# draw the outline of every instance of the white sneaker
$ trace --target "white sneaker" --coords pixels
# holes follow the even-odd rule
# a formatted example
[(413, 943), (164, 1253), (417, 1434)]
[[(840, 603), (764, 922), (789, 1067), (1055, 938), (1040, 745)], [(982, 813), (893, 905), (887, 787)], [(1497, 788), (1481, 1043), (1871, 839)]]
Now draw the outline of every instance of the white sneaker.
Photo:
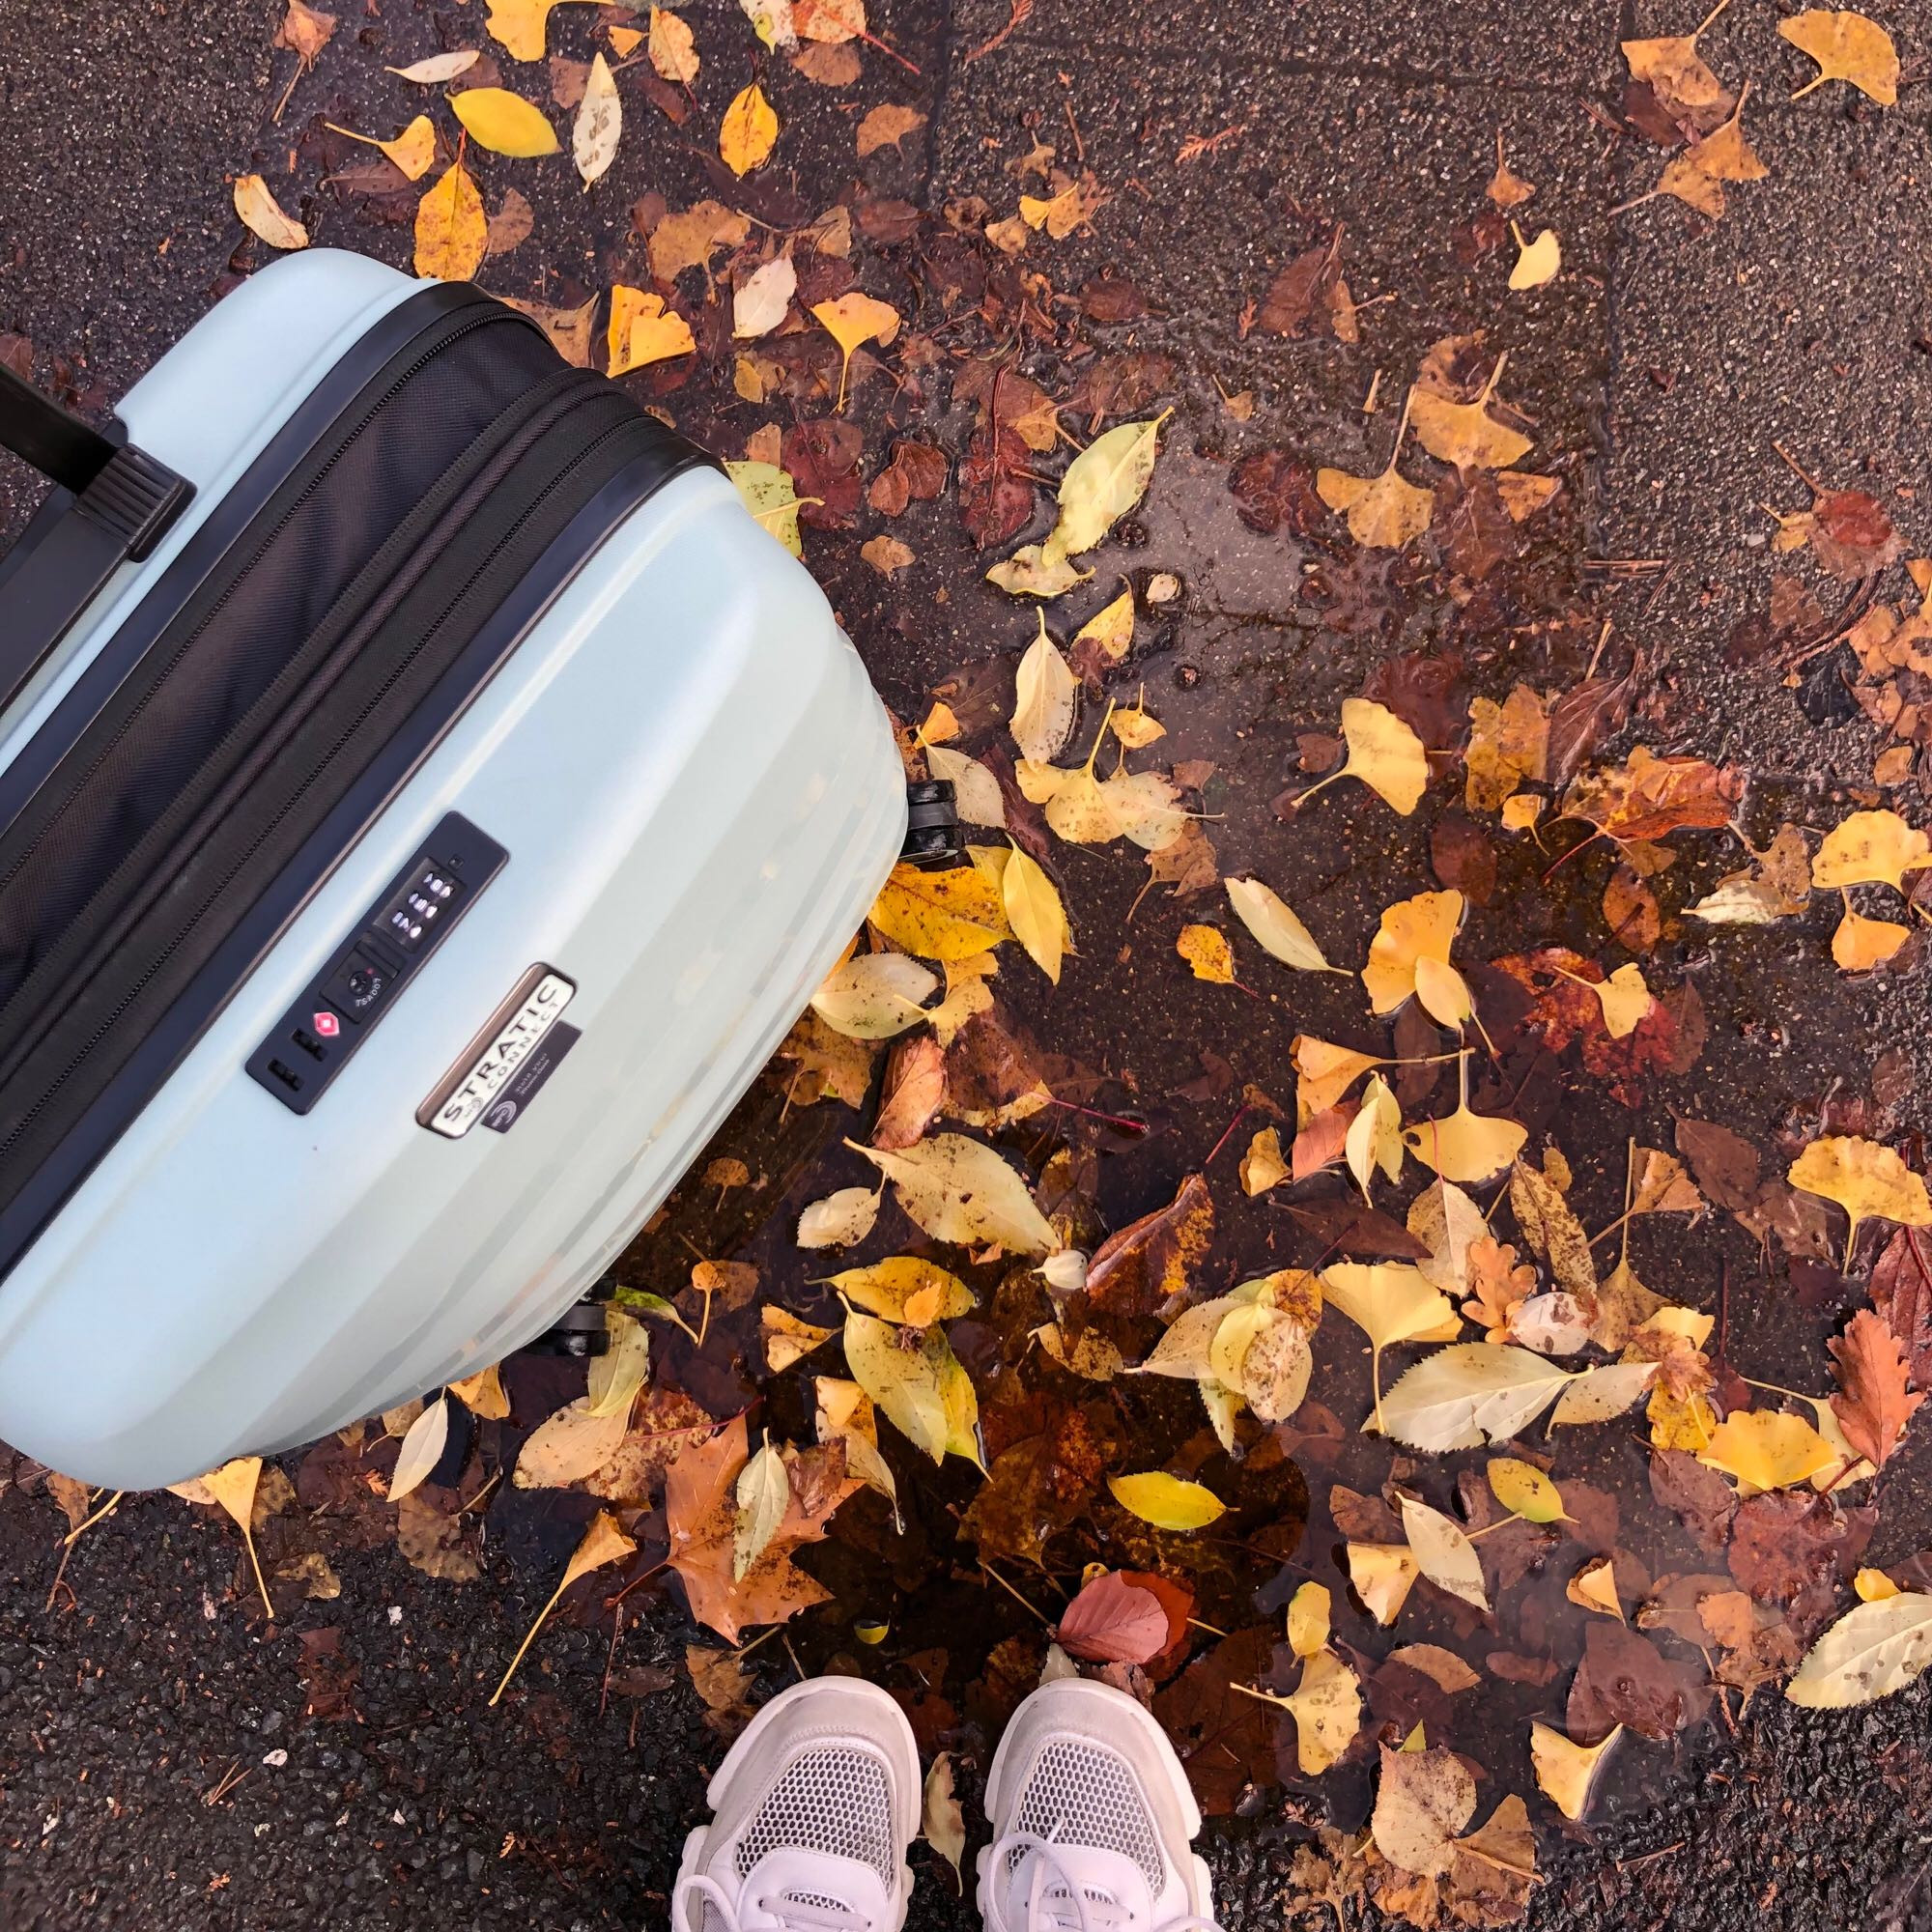
[(979, 1860), (979, 1903), (988, 1932), (1214, 1932), (1210, 1874), (1190, 1847), (1202, 1821), (1179, 1760), (1153, 1717), (1129, 1695), (1094, 1681), (1065, 1678), (1036, 1690), (1016, 1711), (995, 1753), (985, 1799), (995, 1840)]
[(902, 1932), (911, 1883), (905, 1854), (920, 1826), (922, 1789), (914, 1736), (897, 1704), (876, 1686), (847, 1677), (825, 1677), (799, 1684), (765, 1704), (731, 1748), (707, 1787), (715, 1820), (688, 1834), (672, 1902), (672, 1932)]

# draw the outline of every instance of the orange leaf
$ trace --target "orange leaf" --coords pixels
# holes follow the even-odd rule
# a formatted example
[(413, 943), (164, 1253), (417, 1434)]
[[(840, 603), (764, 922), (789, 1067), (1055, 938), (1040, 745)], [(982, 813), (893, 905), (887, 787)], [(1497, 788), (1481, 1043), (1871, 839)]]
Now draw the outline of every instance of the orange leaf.
[(1898, 1446), (1911, 1417), (1925, 1399), (1924, 1393), (1908, 1393), (1906, 1362), (1898, 1340), (1881, 1318), (1870, 1310), (1860, 1310), (1843, 1335), (1827, 1343), (1836, 1364), (1840, 1392), (1832, 1398), (1832, 1407), (1849, 1443), (1875, 1467), (1882, 1467)]

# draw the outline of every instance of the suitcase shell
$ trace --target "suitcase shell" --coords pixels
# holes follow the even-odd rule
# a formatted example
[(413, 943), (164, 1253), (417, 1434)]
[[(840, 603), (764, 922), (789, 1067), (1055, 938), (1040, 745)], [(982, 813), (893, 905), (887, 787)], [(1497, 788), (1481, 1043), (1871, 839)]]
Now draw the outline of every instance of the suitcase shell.
[[(320, 887), (0, 1284), (0, 1436), (77, 1478), (128, 1489), (187, 1478), (237, 1455), (295, 1445), (484, 1366), (539, 1333), (592, 1284), (683, 1173), (781, 1038), (863, 917), (898, 852), (906, 824), (904, 780), (887, 717), (822, 594), (713, 469), (675, 475), (606, 538)], [(130, 392), (120, 411), (132, 440), (196, 483), (196, 500), (155, 556), (119, 574), (0, 725), (0, 775), (18, 757), (107, 639), (324, 371), (420, 285), (363, 258), (315, 250), (278, 263), (226, 298)], [(245, 1069), (252, 1056), (448, 813), (460, 813), (509, 855), (309, 1113), (281, 1106)], [(506, 1130), (446, 1137), (418, 1122), (513, 992), (540, 966), (573, 984), (566, 1018), (582, 1035)]]

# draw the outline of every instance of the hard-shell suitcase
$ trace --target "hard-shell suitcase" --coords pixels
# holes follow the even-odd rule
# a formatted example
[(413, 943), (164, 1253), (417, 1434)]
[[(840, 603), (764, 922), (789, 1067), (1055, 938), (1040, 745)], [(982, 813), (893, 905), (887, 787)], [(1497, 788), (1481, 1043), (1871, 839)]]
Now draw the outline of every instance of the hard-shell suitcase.
[(74, 487), (50, 498), (0, 575), (0, 1437), (80, 1478), (124, 1488), (156, 1484), (305, 1439), (485, 1365), (545, 1328), (601, 1276), (742, 1093), (860, 922), (906, 836), (906, 791), (888, 719), (822, 595), (709, 463), (600, 377), (566, 367), (529, 321), (467, 286), (417, 283), (362, 258), (316, 250), (276, 264), (219, 304), (125, 399), (119, 450), (14, 384), (0, 399), (7, 442)]

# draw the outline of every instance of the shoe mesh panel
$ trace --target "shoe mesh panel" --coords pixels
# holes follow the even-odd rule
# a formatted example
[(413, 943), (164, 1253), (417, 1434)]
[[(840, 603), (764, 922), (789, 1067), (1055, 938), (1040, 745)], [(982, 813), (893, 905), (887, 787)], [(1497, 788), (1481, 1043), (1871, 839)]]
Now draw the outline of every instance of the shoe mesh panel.
[(788, 1765), (771, 1789), (738, 1845), (734, 1859), (741, 1878), (777, 1846), (791, 1846), (858, 1861), (875, 1869), (890, 1893), (897, 1876), (890, 1787), (885, 1768), (872, 1756), (844, 1747), (834, 1746), (808, 1749)]
[[(1057, 1738), (1046, 1745), (1034, 1764), (1014, 1823), (1014, 1829), (1062, 1844), (1105, 1850), (1130, 1859), (1143, 1871), (1151, 1893), (1158, 1894), (1166, 1881), (1166, 1868), (1156, 1830), (1128, 1767), (1114, 1754), (1084, 1742)], [(1025, 1854), (1013, 1854), (1009, 1870), (1017, 1866)]]

